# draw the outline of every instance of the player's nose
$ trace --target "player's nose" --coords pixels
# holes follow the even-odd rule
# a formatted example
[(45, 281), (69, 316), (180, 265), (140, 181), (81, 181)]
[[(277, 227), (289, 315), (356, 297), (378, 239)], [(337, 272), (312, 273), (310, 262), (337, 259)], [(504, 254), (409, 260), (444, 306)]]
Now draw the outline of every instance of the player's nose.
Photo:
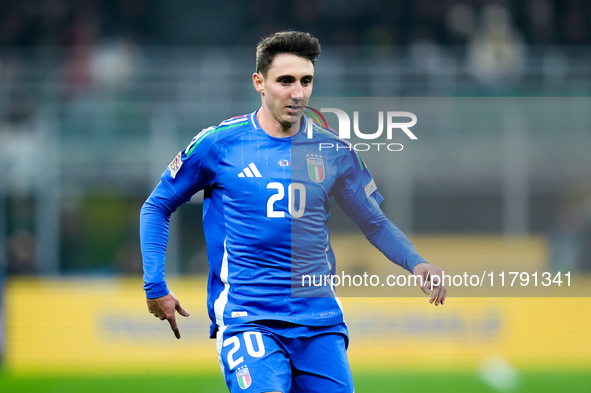
[(297, 106), (302, 105), (303, 101), (304, 103), (304, 98), (301, 96), (291, 96), (291, 105)]
[(294, 83), (294, 84), (291, 96), (292, 96), (292, 100), (297, 99), (301, 101), (302, 99), (303, 101), (304, 93), (304, 89), (301, 83), (297, 82), (298, 83)]

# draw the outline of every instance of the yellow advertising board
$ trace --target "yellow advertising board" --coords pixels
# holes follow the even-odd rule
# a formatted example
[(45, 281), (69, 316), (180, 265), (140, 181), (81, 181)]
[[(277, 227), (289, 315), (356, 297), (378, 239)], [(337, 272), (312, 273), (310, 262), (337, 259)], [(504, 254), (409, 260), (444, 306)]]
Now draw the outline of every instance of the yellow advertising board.
[[(16, 373), (111, 373), (210, 372), (219, 370), (214, 340), (208, 339), (209, 325), (205, 302), (206, 282), (204, 278), (188, 278), (169, 283), (185, 308), (191, 312), (189, 319), (178, 316), (182, 339), (175, 339), (166, 321), (159, 321), (147, 312), (141, 279), (21, 279), (8, 281), (5, 291), (6, 342), (4, 364), (6, 371)], [(355, 298), (341, 298), (350, 334), (349, 356), (353, 369), (394, 370), (423, 370), (427, 368), (471, 370), (489, 358), (500, 358), (519, 369), (591, 369), (591, 309), (588, 298), (449, 298), (442, 308), (428, 304), (427, 297)]]

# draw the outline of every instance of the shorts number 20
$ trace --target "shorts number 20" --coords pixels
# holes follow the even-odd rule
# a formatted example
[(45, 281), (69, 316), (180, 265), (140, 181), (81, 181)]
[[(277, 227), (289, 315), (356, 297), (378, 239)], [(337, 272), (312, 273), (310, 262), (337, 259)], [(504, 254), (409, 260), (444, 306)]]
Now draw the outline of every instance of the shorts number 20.
[[(251, 357), (258, 358), (264, 356), (265, 352), (262, 336), (260, 332), (245, 332), (242, 336), (248, 353)], [(233, 358), (235, 353), (240, 349), (240, 341), (239, 336), (233, 336), (223, 341), (223, 347), (233, 345), (233, 346), (228, 353), (227, 359), (230, 369), (234, 369), (236, 366), (244, 361), (244, 357), (242, 356), (237, 359)], [(257, 349), (255, 350), (253, 343), (253, 336), (256, 342)]]

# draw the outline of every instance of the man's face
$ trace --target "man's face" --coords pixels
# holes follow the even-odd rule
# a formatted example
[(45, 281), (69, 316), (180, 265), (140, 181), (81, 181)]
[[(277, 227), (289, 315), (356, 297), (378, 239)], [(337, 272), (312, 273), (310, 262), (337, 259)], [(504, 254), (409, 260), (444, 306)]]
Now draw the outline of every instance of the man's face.
[[(275, 121), (285, 128), (289, 127), (300, 119), (307, 104), (312, 91), (314, 71), (314, 67), (311, 61), (304, 58), (291, 54), (278, 54), (274, 58), (265, 78), (260, 74), (255, 74), (255, 87), (262, 95), (262, 104), (272, 116)], [(258, 83), (256, 75), (260, 76), (259, 77)]]

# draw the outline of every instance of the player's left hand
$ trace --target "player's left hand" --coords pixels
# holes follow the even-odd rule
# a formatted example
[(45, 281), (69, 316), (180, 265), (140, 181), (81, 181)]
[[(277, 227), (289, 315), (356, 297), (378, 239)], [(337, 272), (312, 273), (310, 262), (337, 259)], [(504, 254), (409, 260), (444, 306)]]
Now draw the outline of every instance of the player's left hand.
[(443, 272), (441, 268), (435, 265), (424, 263), (419, 263), (413, 270), (413, 275), (422, 277), (420, 288), (427, 295), (431, 294), (429, 301), (437, 306), (440, 304), (443, 305), (446, 297), (447, 289), (443, 282)]

